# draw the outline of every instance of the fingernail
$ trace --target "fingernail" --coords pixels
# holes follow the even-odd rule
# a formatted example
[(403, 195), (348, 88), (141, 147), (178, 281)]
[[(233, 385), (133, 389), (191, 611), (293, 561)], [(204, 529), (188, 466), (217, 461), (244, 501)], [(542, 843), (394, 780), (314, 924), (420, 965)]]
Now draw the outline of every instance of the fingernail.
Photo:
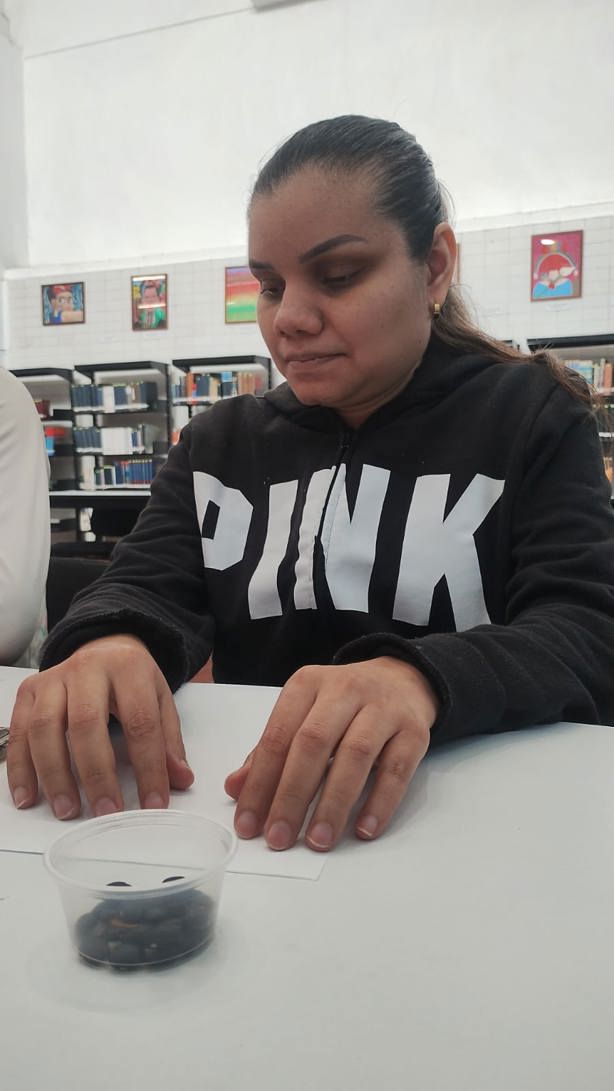
[(105, 815), (116, 813), (118, 809), (114, 801), (107, 797), (103, 797), (96, 802), (94, 812), (97, 817), (101, 817)]
[(77, 811), (75, 803), (66, 795), (61, 794), (55, 797), (53, 801), (53, 807), (54, 813), (57, 818), (62, 820), (73, 816)]
[(278, 851), (287, 849), (291, 843), (291, 832), (289, 824), (284, 820), (278, 820), (272, 824), (266, 835), (267, 842), (270, 848)]
[(166, 806), (161, 796), (158, 792), (152, 791), (145, 798), (143, 806), (146, 809), (165, 809)]
[(330, 823), (321, 821), (316, 823), (312, 829), (307, 833), (307, 839), (311, 845), (318, 849), (327, 850), (331, 848), (333, 843), (333, 830)]
[(367, 815), (360, 819), (356, 827), (356, 833), (361, 836), (368, 839), (374, 836), (378, 827), (378, 821), (376, 817), (372, 815)]
[(13, 798), (15, 806), (19, 809), (25, 806), (30, 797), (29, 791), (20, 785), (13, 790)]
[(195, 777), (194, 773), (192, 769), (186, 760), (180, 759), (179, 763), (180, 765), (190, 778), (190, 784), (194, 782)]
[(237, 818), (235, 824), (236, 831), (239, 837), (248, 839), (254, 837), (258, 830), (258, 824), (256, 815), (252, 812), (248, 811), (243, 811)]

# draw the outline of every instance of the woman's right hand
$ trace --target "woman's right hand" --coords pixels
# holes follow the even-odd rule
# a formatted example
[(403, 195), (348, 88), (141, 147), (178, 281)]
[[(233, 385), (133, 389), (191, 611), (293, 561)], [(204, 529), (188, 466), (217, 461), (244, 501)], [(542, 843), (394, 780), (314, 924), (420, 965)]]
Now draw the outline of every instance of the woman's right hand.
[(114, 715), (122, 726), (137, 783), (141, 808), (168, 807), (170, 788), (187, 789), (195, 778), (186, 761), (178, 714), (170, 689), (147, 647), (136, 637), (124, 633), (89, 642), (57, 666), (25, 679), (18, 691), (11, 721), (7, 755), (8, 780), (14, 803), (19, 809), (35, 805), (40, 787), (58, 819), (74, 818), (81, 812), (80, 782), (94, 815), (109, 814), (124, 808), (115, 768), (115, 760), (108, 729), (109, 715)]

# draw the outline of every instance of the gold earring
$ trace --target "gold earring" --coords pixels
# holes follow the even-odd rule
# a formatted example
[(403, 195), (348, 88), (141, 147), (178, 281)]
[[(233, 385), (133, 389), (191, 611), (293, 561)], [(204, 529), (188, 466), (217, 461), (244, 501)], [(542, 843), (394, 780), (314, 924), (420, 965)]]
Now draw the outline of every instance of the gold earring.
[(441, 311), (441, 304), (437, 302), (433, 302), (433, 318), (436, 319), (440, 317)]

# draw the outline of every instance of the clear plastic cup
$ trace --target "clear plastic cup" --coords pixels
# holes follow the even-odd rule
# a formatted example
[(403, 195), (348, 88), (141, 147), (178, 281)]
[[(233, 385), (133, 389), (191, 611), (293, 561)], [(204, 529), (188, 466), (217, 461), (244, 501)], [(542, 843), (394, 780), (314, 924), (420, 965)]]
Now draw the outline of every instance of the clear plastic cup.
[(80, 823), (54, 841), (44, 854), (45, 865), (58, 884), (72, 943), (82, 957), (89, 962), (119, 968), (153, 966), (182, 959), (204, 948), (212, 940), (226, 866), (237, 848), (234, 831), (204, 816), (172, 810), (142, 810), (122, 812)]

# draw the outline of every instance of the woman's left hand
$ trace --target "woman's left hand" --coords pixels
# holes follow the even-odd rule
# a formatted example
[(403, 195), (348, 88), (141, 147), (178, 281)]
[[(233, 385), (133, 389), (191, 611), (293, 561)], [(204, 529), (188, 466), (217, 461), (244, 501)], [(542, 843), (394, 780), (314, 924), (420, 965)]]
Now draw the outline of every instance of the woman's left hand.
[(287, 849), (297, 840), (310, 804), (324, 780), (322, 791), (304, 838), (311, 849), (327, 851), (337, 843), (373, 767), (377, 764), (374, 783), (354, 825), (358, 838), (373, 839), (387, 827), (429, 745), (430, 732), (439, 711), (439, 701), (428, 680), (417, 668), (393, 657), (382, 657), (346, 665), (332, 666), (309, 665), (296, 672), (284, 686), (258, 744), (240, 769), (226, 777), (225, 791), (236, 800), (235, 829), (240, 837), (251, 838), (263, 832), (271, 849)]

